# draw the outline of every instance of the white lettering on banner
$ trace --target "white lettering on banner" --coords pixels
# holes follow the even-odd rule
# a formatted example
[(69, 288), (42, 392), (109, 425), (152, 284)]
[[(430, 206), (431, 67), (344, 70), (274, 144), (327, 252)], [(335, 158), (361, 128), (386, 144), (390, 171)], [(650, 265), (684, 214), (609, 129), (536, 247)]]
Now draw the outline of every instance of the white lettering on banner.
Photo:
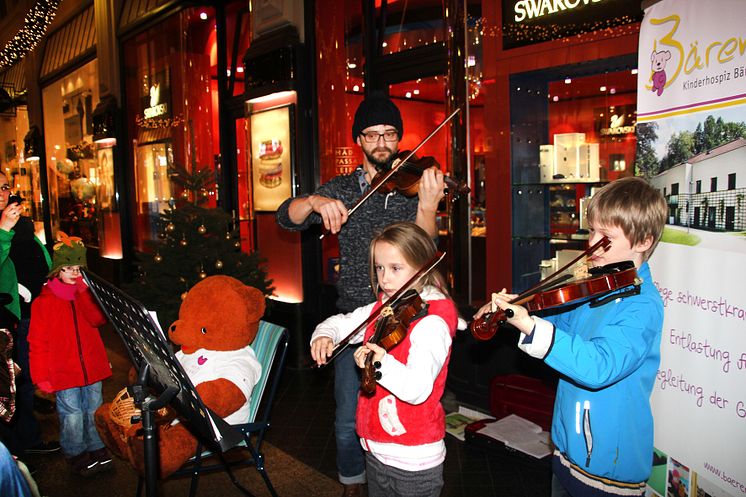
[(583, 6), (600, 2), (603, 0), (519, 0), (514, 7), (515, 16), (514, 17), (515, 22), (521, 22), (544, 16), (552, 15), (562, 11), (575, 9), (582, 4)]

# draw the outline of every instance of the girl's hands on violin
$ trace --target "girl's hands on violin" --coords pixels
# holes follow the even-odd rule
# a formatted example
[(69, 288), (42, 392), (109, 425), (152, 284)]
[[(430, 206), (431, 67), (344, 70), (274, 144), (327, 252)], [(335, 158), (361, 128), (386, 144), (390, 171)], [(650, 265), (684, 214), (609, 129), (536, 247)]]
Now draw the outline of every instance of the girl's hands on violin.
[(328, 357), (330, 357), (333, 351), (334, 342), (330, 337), (322, 336), (313, 341), (311, 344), (311, 355), (316, 364), (320, 366), (326, 364)]
[(360, 368), (364, 368), (365, 366), (366, 357), (369, 353), (373, 353), (373, 361), (376, 362), (376, 361), (381, 362), (383, 358), (386, 354), (386, 350), (378, 345), (373, 343), (366, 343), (357, 349), (354, 354), (354, 358), (356, 363)]
[(329, 231), (334, 234), (338, 233), (341, 229), (342, 225), (346, 223), (348, 218), (348, 210), (342, 201), (336, 199), (332, 199), (318, 195), (310, 195), (307, 199), (310, 207), (313, 211), (318, 213), (322, 218), (324, 226)]

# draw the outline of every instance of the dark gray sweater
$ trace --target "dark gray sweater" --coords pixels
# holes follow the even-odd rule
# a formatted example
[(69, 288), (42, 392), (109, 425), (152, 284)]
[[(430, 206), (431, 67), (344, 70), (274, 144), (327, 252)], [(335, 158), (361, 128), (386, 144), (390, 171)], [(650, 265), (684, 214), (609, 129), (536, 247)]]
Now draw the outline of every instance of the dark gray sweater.
[[(340, 253), (340, 272), (337, 287), (339, 297), (336, 305), (341, 312), (348, 312), (374, 301), (375, 297), (370, 284), (368, 255), (370, 243), (374, 235), (381, 231), (385, 226), (398, 221), (415, 221), (418, 207), (418, 196), (408, 198), (398, 193), (384, 194), (375, 193), (350, 216), (338, 234)], [(362, 165), (348, 175), (337, 176), (318, 188), (315, 194), (342, 201), (349, 210), (363, 193), (363, 184), (367, 190), (367, 184), (364, 179)], [(282, 227), (289, 230), (304, 230), (311, 226), (322, 222), (321, 216), (314, 212), (301, 224), (293, 224), (288, 215), (288, 207), (293, 198), (289, 198), (279, 208), (276, 215), (277, 222)]]

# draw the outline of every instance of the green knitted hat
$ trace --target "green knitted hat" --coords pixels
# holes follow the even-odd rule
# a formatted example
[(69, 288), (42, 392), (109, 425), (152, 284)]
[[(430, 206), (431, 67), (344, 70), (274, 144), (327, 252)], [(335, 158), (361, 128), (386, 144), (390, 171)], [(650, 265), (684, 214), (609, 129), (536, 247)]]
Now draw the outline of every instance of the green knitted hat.
[(68, 237), (65, 233), (60, 231), (57, 236), (58, 242), (54, 245), (53, 249), (52, 266), (50, 271), (50, 275), (60, 268), (66, 266), (76, 266), (87, 267), (86, 256), (86, 248), (80, 237)]

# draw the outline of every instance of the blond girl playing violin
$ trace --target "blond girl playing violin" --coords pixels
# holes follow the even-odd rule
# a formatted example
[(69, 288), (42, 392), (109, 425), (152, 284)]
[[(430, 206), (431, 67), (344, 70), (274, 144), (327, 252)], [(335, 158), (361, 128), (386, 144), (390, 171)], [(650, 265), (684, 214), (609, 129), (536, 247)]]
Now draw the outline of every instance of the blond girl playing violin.
[[(376, 371), (377, 387), (371, 396), (361, 395), (358, 400), (356, 427), (362, 447), (366, 452), (366, 468), (369, 496), (439, 496), (443, 483), (443, 463), (446, 451), (444, 442), (445, 430), (444, 412), (440, 402), (444, 389), (452, 340), (458, 324), (458, 314), (455, 304), (449, 297), (443, 277), (434, 269), (413, 283), (413, 287), (427, 304), (426, 313), (410, 322), (408, 332), (402, 342), (388, 350), (367, 341), (374, 334), (375, 322), (359, 332), (365, 343), (354, 352), (355, 362), (363, 368), (367, 354), (373, 354), (373, 364)], [(413, 223), (394, 223), (372, 239), (370, 247), (370, 273), (372, 286), (377, 289), (377, 302), (359, 308), (350, 313), (332, 316), (317, 327), (312, 338), (312, 355), (317, 364), (323, 364), (332, 353), (333, 346), (354, 330), (398, 291), (435, 255), (436, 247), (427, 233)]]

